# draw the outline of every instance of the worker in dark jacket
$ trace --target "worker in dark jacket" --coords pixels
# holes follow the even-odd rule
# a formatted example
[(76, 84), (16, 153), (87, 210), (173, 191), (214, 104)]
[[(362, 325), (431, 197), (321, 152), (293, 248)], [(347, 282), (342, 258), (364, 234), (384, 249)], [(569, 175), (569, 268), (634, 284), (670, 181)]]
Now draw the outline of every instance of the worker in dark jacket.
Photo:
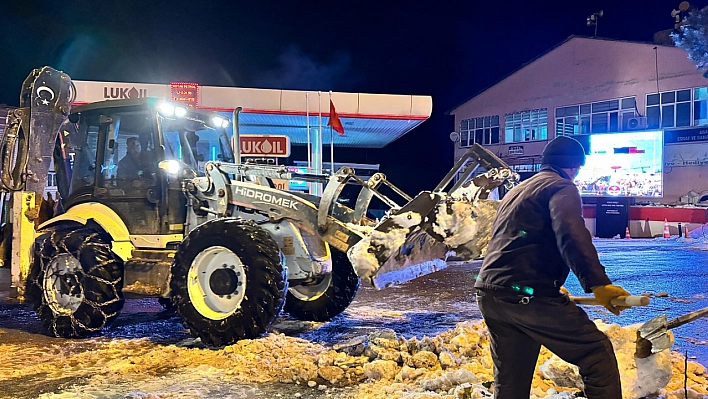
[(529, 399), (532, 380), (541, 344), (564, 360), (578, 366), (585, 386), (585, 396), (590, 399), (622, 399), (618, 367), (613, 348), (607, 336), (599, 330), (583, 310), (570, 301), (563, 285), (571, 269), (577, 277), (586, 293), (592, 292), (597, 300), (616, 315), (625, 308), (613, 306), (610, 302), (613, 297), (631, 295), (623, 288), (613, 285), (604, 270), (583, 219), (581, 198), (573, 180), (586, 159), (583, 147), (577, 140), (562, 135), (548, 143), (543, 152), (541, 171), (509, 191), (501, 201), (493, 227), (492, 237), (476, 284), (478, 304), (490, 332), (492, 354), (495, 367), (495, 399)]

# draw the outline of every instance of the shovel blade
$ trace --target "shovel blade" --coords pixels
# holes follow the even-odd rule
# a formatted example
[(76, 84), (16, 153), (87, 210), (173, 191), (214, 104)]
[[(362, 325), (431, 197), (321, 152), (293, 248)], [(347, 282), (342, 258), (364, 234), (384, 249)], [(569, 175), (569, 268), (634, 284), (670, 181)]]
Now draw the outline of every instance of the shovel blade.
[(673, 338), (668, 332), (666, 315), (663, 314), (648, 321), (638, 328), (637, 333), (637, 340), (635, 350), (635, 358), (645, 358), (669, 348), (673, 345)]
[(667, 321), (666, 316), (667, 315), (663, 314), (648, 321), (638, 328), (638, 333), (642, 338), (646, 338), (652, 336), (665, 333), (667, 329)]
[(662, 351), (671, 348), (674, 342), (672, 334), (667, 331), (662, 334), (652, 336), (649, 338), (644, 338), (638, 335), (635, 351), (635, 358), (646, 358)]

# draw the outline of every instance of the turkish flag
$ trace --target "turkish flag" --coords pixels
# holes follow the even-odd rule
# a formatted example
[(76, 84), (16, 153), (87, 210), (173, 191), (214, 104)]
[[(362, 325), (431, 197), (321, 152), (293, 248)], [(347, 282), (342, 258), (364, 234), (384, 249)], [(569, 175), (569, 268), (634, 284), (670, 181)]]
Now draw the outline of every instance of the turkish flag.
[(329, 120), (326, 126), (331, 126), (339, 135), (344, 136), (344, 129), (331, 99), (330, 100), (330, 109)]

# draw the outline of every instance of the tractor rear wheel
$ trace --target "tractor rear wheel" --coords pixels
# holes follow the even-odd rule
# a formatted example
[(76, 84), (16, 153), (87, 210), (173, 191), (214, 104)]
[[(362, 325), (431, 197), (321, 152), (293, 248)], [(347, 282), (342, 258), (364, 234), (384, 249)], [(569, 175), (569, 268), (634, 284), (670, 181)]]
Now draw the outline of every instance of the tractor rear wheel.
[(196, 228), (185, 238), (177, 252), (172, 267), (172, 277), (171, 281), (172, 301), (176, 306), (176, 311), (193, 335), (200, 338), (206, 344), (216, 346), (229, 345), (241, 339), (256, 338), (268, 330), (282, 309), (287, 288), (287, 269), (282, 265), (278, 245), (267, 232), (250, 221), (230, 218), (209, 221)]
[(293, 317), (300, 320), (321, 322), (330, 320), (344, 311), (352, 302), (360, 285), (360, 281), (345, 253), (330, 247), (332, 256), (332, 273), (322, 278), (314, 284), (293, 286), (289, 288), (284, 310)]
[(124, 302), (122, 291), (123, 283), (123, 262), (110, 248), (111, 237), (107, 234), (90, 228), (80, 228), (75, 230), (59, 230), (45, 235), (43, 240), (38, 241), (33, 262), (26, 284), (26, 297), (33, 306), (44, 326), (56, 337), (82, 337), (100, 331), (116, 318), (123, 306)]

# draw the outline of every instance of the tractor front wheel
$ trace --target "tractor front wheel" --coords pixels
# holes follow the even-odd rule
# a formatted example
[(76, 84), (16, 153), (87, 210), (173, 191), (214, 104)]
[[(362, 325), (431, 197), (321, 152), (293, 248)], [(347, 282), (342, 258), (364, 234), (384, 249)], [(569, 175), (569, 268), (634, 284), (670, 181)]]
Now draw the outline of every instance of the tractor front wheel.
[(206, 344), (216, 346), (229, 345), (241, 339), (256, 338), (268, 330), (282, 309), (287, 288), (287, 271), (281, 263), (279, 247), (267, 232), (250, 221), (229, 218), (209, 221), (196, 228), (185, 238), (175, 256), (172, 268), (171, 288), (177, 313), (194, 336), (200, 338)]

